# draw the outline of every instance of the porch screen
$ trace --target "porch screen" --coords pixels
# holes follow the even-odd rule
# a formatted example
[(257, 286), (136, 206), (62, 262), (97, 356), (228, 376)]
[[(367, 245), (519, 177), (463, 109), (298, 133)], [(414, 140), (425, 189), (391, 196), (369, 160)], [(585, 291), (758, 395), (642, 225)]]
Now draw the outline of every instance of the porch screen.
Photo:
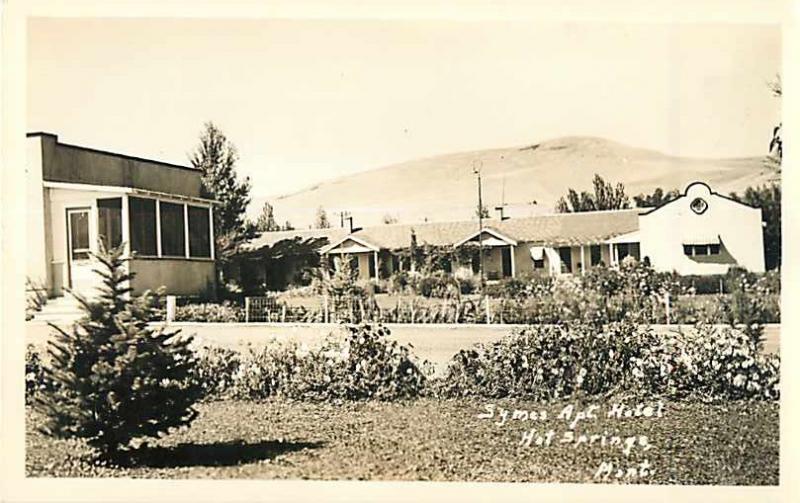
[(189, 249), (191, 257), (211, 257), (210, 227), (209, 214), (208, 208), (193, 206), (188, 206), (189, 234)]
[(130, 197), (129, 201), (131, 250), (141, 255), (150, 256), (157, 256), (156, 237), (156, 201), (151, 199), (146, 199), (134, 197)]
[(182, 204), (177, 204), (165, 202), (160, 202), (160, 224), (161, 236), (162, 256), (171, 257), (185, 257), (185, 238), (184, 215), (184, 208)]
[(103, 246), (107, 249), (116, 247), (120, 245), (122, 241), (122, 198), (111, 198), (107, 199), (97, 199), (98, 215), (98, 233)]

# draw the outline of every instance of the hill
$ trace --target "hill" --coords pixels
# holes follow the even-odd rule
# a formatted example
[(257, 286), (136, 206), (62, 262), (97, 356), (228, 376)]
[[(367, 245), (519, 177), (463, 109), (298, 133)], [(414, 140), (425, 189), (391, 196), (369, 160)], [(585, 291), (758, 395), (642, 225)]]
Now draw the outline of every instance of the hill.
[[(698, 180), (706, 182), (716, 191), (725, 194), (774, 179), (776, 175), (763, 165), (763, 158), (707, 159), (674, 157), (655, 151), (631, 147), (605, 139), (590, 137), (565, 137), (531, 145), (447, 154), (400, 163), (323, 182), (305, 190), (271, 199), (277, 219), (281, 222), (288, 220), (300, 229), (311, 226), (318, 206), (324, 207), (335, 226), (340, 222), (336, 212), (347, 210), (354, 216), (356, 225), (377, 225), (387, 213), (404, 223), (424, 221), (461, 220), (474, 218), (476, 205), (476, 180), (472, 172), (473, 159), (481, 160), (484, 203), (495, 216), (494, 208), (504, 201), (507, 206), (506, 215), (519, 216), (552, 212), (556, 202), (568, 189), (589, 190), (595, 172), (612, 183), (623, 182), (629, 196), (650, 192), (658, 187), (668, 190), (674, 188), (683, 189), (688, 183)], [(263, 205), (265, 198), (254, 198), (252, 208), (254, 212)]]

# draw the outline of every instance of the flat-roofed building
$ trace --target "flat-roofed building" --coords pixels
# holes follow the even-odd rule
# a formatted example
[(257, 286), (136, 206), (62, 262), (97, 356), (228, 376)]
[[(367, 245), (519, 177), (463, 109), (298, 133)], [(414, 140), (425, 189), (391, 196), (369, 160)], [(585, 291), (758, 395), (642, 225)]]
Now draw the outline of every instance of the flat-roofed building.
[(213, 201), (203, 196), (200, 171), (194, 168), (63, 143), (55, 135), (47, 133), (29, 133), (27, 140), (27, 158), (26, 175), (28, 200), (27, 275), (33, 285), (45, 289), (51, 298), (63, 295), (65, 287), (90, 296), (101, 279), (93, 271), (95, 264), (93, 257), (101, 245), (115, 247), (123, 243), (131, 259), (127, 265), (134, 276), (130, 284), (135, 293), (164, 286), (169, 295), (213, 296), (215, 287), (215, 257), (213, 227)]

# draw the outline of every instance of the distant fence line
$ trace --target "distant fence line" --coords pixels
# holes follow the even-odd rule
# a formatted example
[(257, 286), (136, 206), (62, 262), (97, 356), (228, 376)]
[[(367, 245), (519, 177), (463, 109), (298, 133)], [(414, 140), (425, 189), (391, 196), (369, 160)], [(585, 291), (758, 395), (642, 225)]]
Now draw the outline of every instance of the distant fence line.
[[(250, 322), (291, 323), (349, 323), (370, 322), (424, 324), (463, 324), (467, 323), (488, 324), (553, 323), (562, 319), (564, 315), (548, 306), (549, 310), (536, 310), (519, 300), (487, 297), (476, 298), (423, 299), (417, 298), (398, 298), (390, 305), (382, 305), (373, 298), (353, 297), (334, 298), (325, 296), (304, 299), (303, 305), (292, 305), (276, 296), (250, 296), (244, 298), (244, 305), (232, 305), (230, 309), (237, 310), (239, 321)], [(663, 298), (655, 299), (655, 309), (649, 305), (651, 322), (669, 324), (673, 322), (671, 312), (671, 301), (668, 295)], [(166, 306), (166, 321), (174, 321), (178, 303), (174, 297), (168, 296)]]

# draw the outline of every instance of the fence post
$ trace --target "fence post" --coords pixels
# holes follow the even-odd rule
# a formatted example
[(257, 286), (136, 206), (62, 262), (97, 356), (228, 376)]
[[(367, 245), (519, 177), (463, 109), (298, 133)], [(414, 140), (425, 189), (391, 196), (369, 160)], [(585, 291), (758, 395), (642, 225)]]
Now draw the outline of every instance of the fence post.
[(325, 323), (329, 323), (329, 315), (328, 298), (327, 294), (323, 294), (323, 320)]
[(245, 322), (249, 324), (250, 310), (250, 301), (251, 301), (250, 297), (245, 297)]
[(287, 307), (285, 303), (282, 307), (281, 323), (282, 322), (283, 324), (286, 320)]
[(172, 323), (175, 319), (176, 307), (176, 297), (173, 295), (167, 295), (166, 300), (166, 324)]
[(490, 324), (491, 322), (491, 318), (490, 305), (489, 298), (487, 295), (485, 298), (485, 306), (486, 324)]
[(666, 320), (666, 324), (669, 325), (671, 324), (671, 313), (670, 296), (669, 292), (665, 292), (665, 299), (664, 297), (665, 304)]

